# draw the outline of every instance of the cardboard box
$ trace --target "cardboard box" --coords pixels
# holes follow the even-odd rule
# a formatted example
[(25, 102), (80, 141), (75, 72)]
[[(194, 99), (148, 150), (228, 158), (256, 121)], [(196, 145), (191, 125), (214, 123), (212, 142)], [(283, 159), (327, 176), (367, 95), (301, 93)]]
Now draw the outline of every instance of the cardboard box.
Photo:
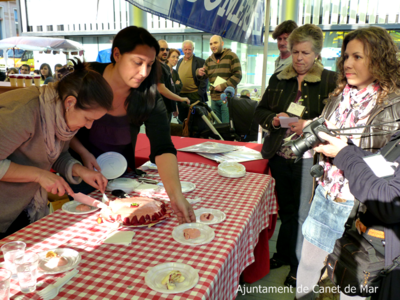
[(48, 197), (50, 208), (50, 213), (51, 213), (61, 208), (63, 204), (70, 201), (67, 195), (60, 196), (52, 194), (53, 193), (48, 193)]

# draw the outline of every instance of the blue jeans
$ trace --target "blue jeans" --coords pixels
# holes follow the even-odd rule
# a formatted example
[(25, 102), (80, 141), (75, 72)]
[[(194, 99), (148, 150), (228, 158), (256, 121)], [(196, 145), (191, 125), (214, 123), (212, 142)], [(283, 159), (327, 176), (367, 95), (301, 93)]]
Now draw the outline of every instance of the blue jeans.
[(229, 123), (229, 112), (228, 107), (226, 102), (225, 104), (221, 101), (223, 100), (211, 100), (211, 107), (214, 112), (219, 119), (220, 119), (222, 123)]
[(280, 156), (276, 155), (269, 160), (272, 175), (276, 181), (277, 198), (279, 206), (279, 214), (282, 223), (280, 227), (276, 247), (277, 251), (273, 258), (282, 262), (290, 265), (291, 275), (296, 276), (297, 269), (301, 254), (303, 239), (301, 228), (308, 214), (310, 207), (309, 201), (312, 194), (313, 177), (309, 174), (313, 163), (313, 159), (302, 159), (295, 164), (293, 159), (286, 159)]
[(320, 185), (318, 185), (311, 206), (309, 214), (302, 228), (304, 237), (307, 241), (329, 253), (333, 252), (334, 245), (336, 240), (343, 236), (344, 226), (349, 216), (354, 205), (354, 200), (349, 200), (340, 203), (333, 201), (329, 195), (325, 195), (325, 189)]

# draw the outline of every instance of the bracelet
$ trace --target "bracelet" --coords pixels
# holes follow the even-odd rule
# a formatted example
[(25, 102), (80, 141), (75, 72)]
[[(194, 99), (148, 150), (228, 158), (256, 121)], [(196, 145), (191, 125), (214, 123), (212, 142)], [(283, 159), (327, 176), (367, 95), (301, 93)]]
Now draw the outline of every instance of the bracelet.
[(274, 126), (273, 122), (272, 120), (271, 124), (274, 129), (276, 129), (276, 130), (281, 128), (281, 125), (280, 125), (277, 127)]

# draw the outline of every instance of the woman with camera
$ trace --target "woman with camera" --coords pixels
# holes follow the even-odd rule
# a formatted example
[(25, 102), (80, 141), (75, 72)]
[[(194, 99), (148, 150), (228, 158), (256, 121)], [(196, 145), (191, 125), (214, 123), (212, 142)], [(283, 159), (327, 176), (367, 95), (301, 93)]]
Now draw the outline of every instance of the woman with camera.
[[(277, 244), (277, 252), (270, 261), (271, 269), (277, 268), (283, 265), (290, 265), (290, 271), (284, 285), (296, 286), (296, 275), (303, 237), (301, 233), (301, 226), (307, 216), (310, 206), (309, 201), (312, 196), (312, 178), (309, 173), (313, 162), (311, 151), (307, 151), (299, 162), (295, 163), (296, 157), (289, 146), (283, 146), (284, 141), (298, 139), (307, 121), (321, 115), (324, 106), (323, 102), (335, 88), (336, 73), (325, 70), (319, 59), (323, 44), (323, 34), (321, 29), (314, 25), (308, 24), (295, 29), (288, 38), (290, 50), (294, 61), (280, 72), (273, 75), (270, 79), (269, 84), (255, 112), (255, 119), (268, 133), (265, 139), (262, 151), (263, 158), (269, 159), (272, 175), (275, 179), (279, 208), (279, 214), (282, 223), (279, 232)], [(289, 117), (290, 111), (289, 106), (294, 106), (303, 112), (299, 117), (299, 121), (289, 124), (291, 128), (281, 128), (280, 117)]]
[[(390, 144), (383, 149), (382, 155), (390, 161), (394, 161), (395, 169), (389, 177), (382, 178), (375, 175), (375, 168), (382, 169), (382, 165), (376, 165), (368, 160), (371, 156), (371, 152), (366, 151), (352, 144), (349, 145), (346, 140), (328, 135), (322, 132), (318, 135), (328, 143), (314, 148), (314, 150), (323, 153), (325, 156), (334, 158), (333, 164), (344, 173), (349, 184), (350, 191), (356, 199), (366, 206), (367, 210), (364, 213), (360, 208), (356, 225), (359, 233), (373, 245), (376, 250), (385, 256), (385, 267), (390, 266), (395, 258), (400, 255), (400, 170), (399, 166), (400, 160), (400, 151)], [(385, 277), (382, 281), (377, 294), (372, 297), (372, 299), (397, 299), (400, 292), (400, 267), (398, 266)], [(391, 142), (398, 145), (400, 141), (400, 132), (398, 132), (392, 137)], [(378, 238), (375, 233), (384, 231)]]
[[(341, 133), (349, 133), (348, 137), (354, 145), (358, 146), (367, 151), (376, 152), (388, 142), (393, 131), (398, 130), (399, 124), (394, 121), (400, 119), (400, 63), (397, 59), (396, 54), (398, 50), (391, 37), (384, 29), (376, 27), (370, 27), (353, 31), (344, 37), (340, 58), (337, 63), (339, 72), (338, 85), (321, 115), (336, 128), (355, 128)], [(332, 252), (336, 240), (342, 236), (344, 231), (344, 226), (354, 205), (355, 196), (352, 192), (346, 173), (327, 156), (320, 155), (319, 163), (323, 170), (323, 174), (319, 179), (309, 214), (303, 226), (304, 239), (301, 259), (297, 275), (298, 283), (302, 288), (297, 290), (297, 299), (314, 299), (313, 289), (318, 281), (325, 257)], [(341, 294), (341, 299), (350, 299), (347, 295)], [(364, 186), (365, 191), (372, 187)], [(356, 296), (351, 299), (361, 299)], [(385, 122), (393, 123), (381, 125)]]

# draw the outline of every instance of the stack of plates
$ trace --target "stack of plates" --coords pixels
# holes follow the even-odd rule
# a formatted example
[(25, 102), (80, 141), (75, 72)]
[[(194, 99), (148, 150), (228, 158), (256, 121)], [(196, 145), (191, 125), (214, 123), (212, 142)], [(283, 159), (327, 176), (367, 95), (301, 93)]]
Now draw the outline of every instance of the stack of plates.
[(108, 182), (107, 187), (106, 189), (109, 191), (118, 190), (122, 190), (126, 193), (130, 193), (141, 184), (136, 180), (129, 178), (116, 178), (118, 179), (111, 180)]
[(218, 174), (221, 176), (231, 178), (238, 178), (242, 177), (246, 175), (246, 169), (244, 165), (234, 162), (222, 162), (218, 167)]

